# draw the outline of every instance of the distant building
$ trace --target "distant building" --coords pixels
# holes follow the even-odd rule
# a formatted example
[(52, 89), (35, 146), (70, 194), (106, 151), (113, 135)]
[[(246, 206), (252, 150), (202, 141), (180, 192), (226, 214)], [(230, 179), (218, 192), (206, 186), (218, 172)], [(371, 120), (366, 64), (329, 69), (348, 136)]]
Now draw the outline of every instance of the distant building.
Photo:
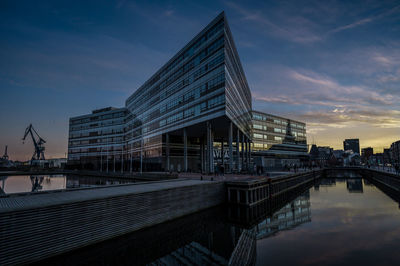
[(310, 150), (310, 160), (320, 166), (324, 166), (328, 165), (330, 160), (331, 160), (333, 153), (333, 149), (328, 146), (317, 146), (314, 144), (313, 144)]
[(384, 163), (386, 164), (390, 164), (392, 160), (391, 157), (392, 157), (391, 154), (391, 149), (389, 148), (385, 149), (384, 150), (383, 155), (384, 159)]
[(286, 165), (300, 165), (301, 163), (309, 160), (308, 150), (306, 138), (306, 125), (305, 123), (257, 111), (252, 111), (252, 155), (254, 159), (254, 163), (259, 167), (274, 168), (280, 168)]
[(344, 149), (344, 151), (351, 150), (355, 153), (356, 153), (360, 154), (360, 150), (359, 139), (345, 139), (343, 143)]
[(384, 154), (382, 153), (376, 153), (370, 156), (369, 161), (370, 161), (372, 165), (383, 165), (384, 163)]
[(363, 162), (367, 162), (374, 153), (373, 152), (373, 148), (371, 147), (366, 147), (368, 148), (363, 148), (361, 152), (361, 157)]
[(95, 110), (90, 114), (76, 117), (70, 119), (68, 154), (68, 164), (85, 169), (97, 169), (108, 170), (119, 169), (121, 164), (121, 156), (123, 152), (124, 140), (124, 135), (125, 117), (127, 112), (126, 108), (120, 108), (108, 107)]
[(346, 153), (342, 150), (333, 150), (332, 153), (331, 158), (330, 160), (331, 164), (338, 166), (343, 166), (344, 162), (344, 153)]
[(391, 160), (393, 164), (400, 165), (400, 139), (399, 141), (393, 142), (391, 145), (390, 152), (391, 150)]

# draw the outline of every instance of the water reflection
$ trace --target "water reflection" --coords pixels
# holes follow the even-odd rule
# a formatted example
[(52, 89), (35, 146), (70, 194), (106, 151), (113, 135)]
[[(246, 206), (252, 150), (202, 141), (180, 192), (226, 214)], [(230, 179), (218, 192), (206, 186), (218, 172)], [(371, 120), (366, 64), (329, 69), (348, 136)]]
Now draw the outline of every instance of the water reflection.
[(353, 179), (348, 179), (346, 180), (347, 190), (351, 193), (363, 193), (363, 184), (362, 179), (355, 179), (351, 178)]
[(279, 231), (288, 230), (292, 229), (304, 223), (311, 222), (311, 218), (310, 197), (309, 191), (306, 191), (301, 195), (273, 214), (272, 217), (268, 217), (256, 226), (257, 230), (257, 239), (261, 239), (266, 238), (279, 232)]
[[(257, 265), (269, 264), (274, 265), (400, 265), (400, 256), (396, 250), (400, 239), (400, 213), (397, 208), (397, 203), (391, 199), (376, 187), (362, 179), (347, 179), (345, 183), (336, 179), (335, 186), (331, 180), (322, 180), (321, 184), (332, 183), (331, 187), (326, 185), (324, 189), (310, 189), (310, 204), (312, 211), (312, 221), (301, 225), (291, 230), (284, 230), (267, 238), (260, 239), (257, 244)], [(286, 256), (289, 250), (291, 255)]]
[(133, 183), (135, 181), (131, 179), (100, 177), (89, 176), (67, 175), (21, 175), (19, 176), (0, 176), (1, 185), (0, 190), (0, 195), (11, 194), (16, 193), (35, 192), (55, 190), (66, 189), (101, 186), (105, 185), (109, 185)]

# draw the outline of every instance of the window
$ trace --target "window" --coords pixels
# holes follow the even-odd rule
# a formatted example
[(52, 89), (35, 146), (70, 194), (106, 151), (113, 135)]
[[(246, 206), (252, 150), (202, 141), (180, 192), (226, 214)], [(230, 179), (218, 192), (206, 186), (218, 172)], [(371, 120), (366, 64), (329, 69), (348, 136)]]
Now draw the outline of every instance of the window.
[(259, 129), (262, 130), (263, 128), (263, 126), (258, 124), (253, 124), (253, 128), (255, 129)]
[(188, 108), (190, 109), (184, 111), (184, 117), (186, 118), (194, 115), (195, 111), (195, 109), (193, 106), (192, 108)]
[(279, 128), (274, 128), (274, 132), (276, 133), (280, 133), (283, 131)]
[(261, 138), (262, 140), (263, 136), (264, 135), (260, 134), (254, 133), (253, 136), (255, 138)]
[(218, 96), (209, 100), (208, 103), (208, 108), (212, 108), (213, 107), (221, 104), (225, 102), (225, 98), (224, 95), (219, 95), (221, 96)]
[(257, 114), (253, 114), (253, 119), (259, 120), (263, 120), (263, 117), (261, 115)]
[(282, 137), (275, 136), (274, 139), (277, 141), (282, 141)]

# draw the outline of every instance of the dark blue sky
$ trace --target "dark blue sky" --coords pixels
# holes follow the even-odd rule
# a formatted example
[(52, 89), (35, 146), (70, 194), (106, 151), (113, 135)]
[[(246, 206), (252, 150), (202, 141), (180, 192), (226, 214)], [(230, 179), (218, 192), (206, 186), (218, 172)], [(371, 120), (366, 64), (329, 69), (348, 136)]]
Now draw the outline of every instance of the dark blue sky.
[(360, 137), (361, 147), (372, 146), (379, 150), (400, 137), (400, 3), (395, 1), (215, 1), (2, 1), (0, 5), (0, 126), (0, 153), (7, 143), (12, 159), (29, 159), (33, 150), (31, 142), (22, 145), (20, 140), (27, 125), (31, 122), (47, 142), (47, 153), (49, 157), (63, 156), (67, 150), (68, 117), (89, 113), (93, 109), (108, 106), (121, 107), (129, 96), (219, 13), (225, 10), (253, 96), (253, 107), (259, 110), (290, 117), (307, 122), (309, 142), (341, 148), (344, 137)]

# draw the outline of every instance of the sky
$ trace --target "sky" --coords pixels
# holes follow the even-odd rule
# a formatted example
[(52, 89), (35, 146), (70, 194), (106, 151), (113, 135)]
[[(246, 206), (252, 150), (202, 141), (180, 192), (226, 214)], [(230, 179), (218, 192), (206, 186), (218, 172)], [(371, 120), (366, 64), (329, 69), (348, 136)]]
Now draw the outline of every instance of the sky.
[(34, 148), (31, 140), (22, 143), (23, 132), (30, 122), (47, 142), (45, 154), (48, 158), (64, 157), (67, 151), (69, 117), (90, 113), (94, 109), (110, 106), (123, 107), (126, 99), (223, 10), (225, 11), (252, 94), (254, 109), (307, 122), (308, 144), (326, 145), (342, 150), (344, 138), (359, 138), (361, 148), (371, 146), (378, 152), (400, 138), (400, 1), (149, 1), (2, 1), (0, 3), (0, 148), (0, 156), (6, 144), (12, 160), (29, 160)]

